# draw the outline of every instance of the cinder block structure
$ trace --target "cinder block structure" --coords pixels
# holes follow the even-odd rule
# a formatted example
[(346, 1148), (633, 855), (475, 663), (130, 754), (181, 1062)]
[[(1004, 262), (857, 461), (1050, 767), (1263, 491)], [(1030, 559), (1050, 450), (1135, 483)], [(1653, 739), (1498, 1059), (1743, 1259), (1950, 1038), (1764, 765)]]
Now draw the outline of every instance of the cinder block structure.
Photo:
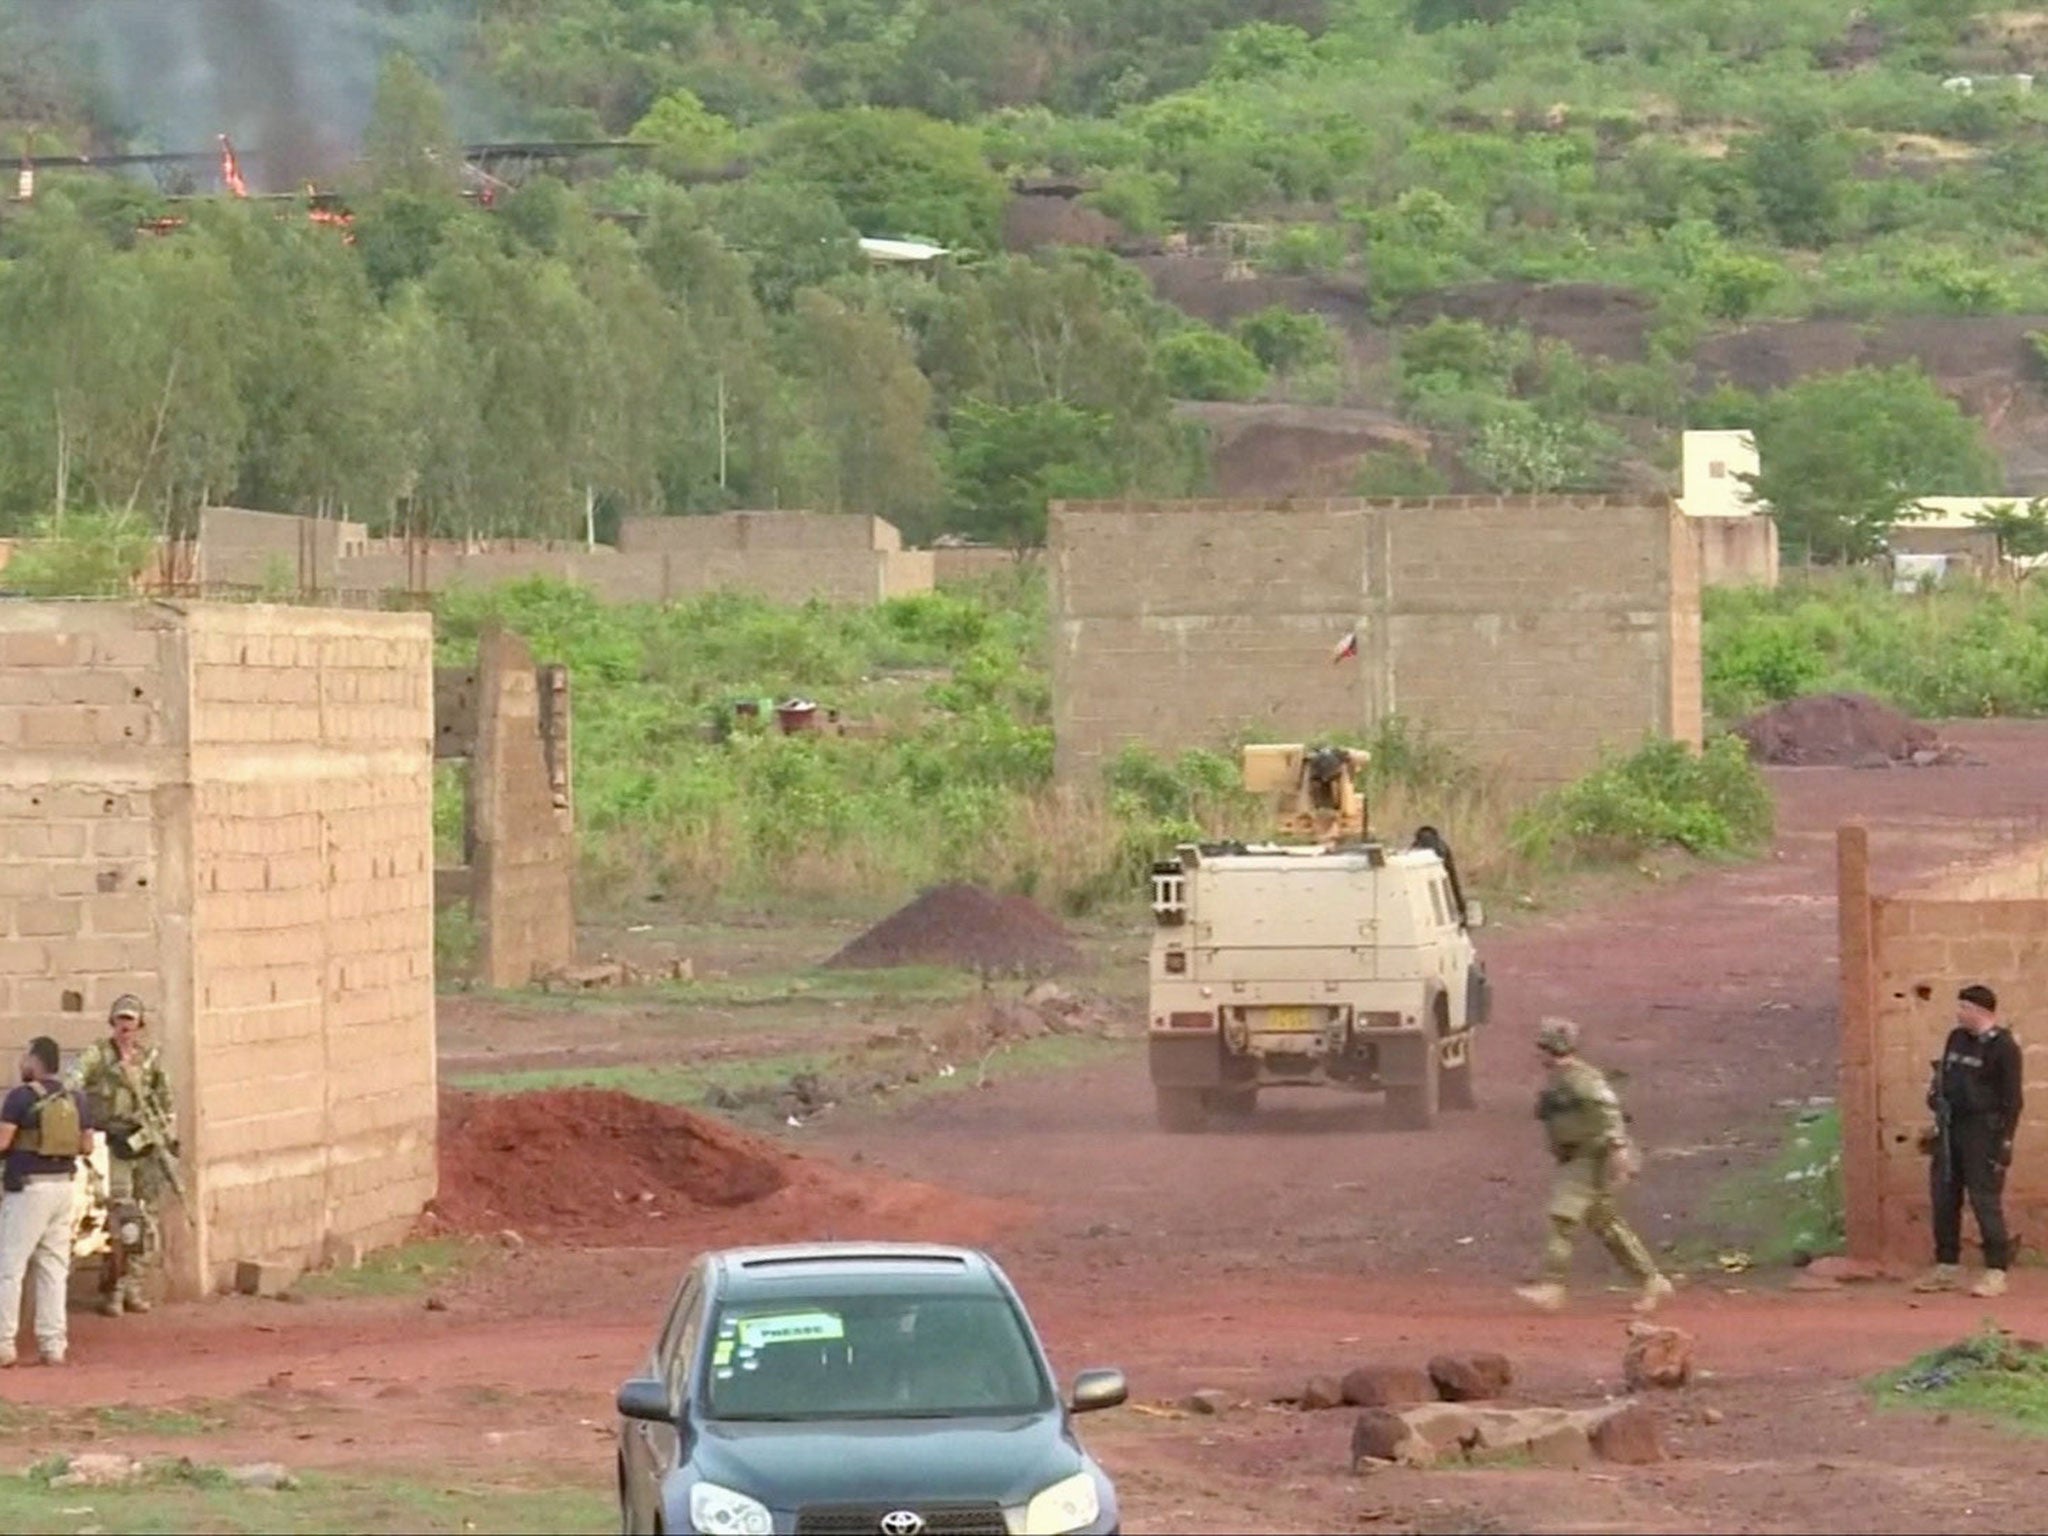
[(2039, 1243), (2048, 1215), (2048, 1055), (2025, 1025), (2048, 1014), (2048, 843), (2042, 843), (1899, 890), (1880, 894), (1871, 887), (1869, 830), (1855, 823), (1839, 830), (1837, 842), (1841, 981), (1840, 1050), (1843, 1175), (1848, 1247), (1855, 1257), (1902, 1265), (1932, 1261), (1930, 1167), (1916, 1144), (1921, 1130), (1933, 1122), (1925, 1101), (1933, 1065), (1954, 1022), (1956, 991), (1972, 981), (1990, 985), (2000, 998), (2001, 1012), (2018, 1022), (2028, 1067), (2025, 1108), (2005, 1191), (2007, 1220), (2024, 1242)]
[(316, 1261), (331, 1238), (377, 1244), (401, 1237), (434, 1192), (436, 1107), (432, 919), (432, 635), (428, 616), (205, 604), (0, 603), (0, 1005), (21, 1037), (48, 1032), (74, 1050), (99, 1033), (112, 997), (131, 990), (149, 1001), (175, 1088), (191, 1206), (168, 1234), (173, 1283), (189, 1292), (226, 1284), (238, 1260)]
[[(1164, 751), (1221, 746), (1248, 729), (1278, 740), (1360, 729), (1398, 713), (1519, 786), (1553, 785), (1584, 772), (1605, 748), (1633, 748), (1649, 733), (1697, 743), (1702, 736), (1699, 547), (1693, 530), (1668, 499), (1544, 498), (1056, 503), (1050, 517), (1054, 721), (1060, 776), (1077, 780), (1129, 742)], [(1355, 631), (1358, 657), (1333, 665), (1334, 649)]]

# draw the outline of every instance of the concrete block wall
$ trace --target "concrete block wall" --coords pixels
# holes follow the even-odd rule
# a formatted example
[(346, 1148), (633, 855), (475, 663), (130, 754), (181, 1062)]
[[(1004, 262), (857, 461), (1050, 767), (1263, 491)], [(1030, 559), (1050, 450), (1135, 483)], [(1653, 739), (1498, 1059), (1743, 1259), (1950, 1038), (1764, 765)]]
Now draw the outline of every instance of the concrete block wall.
[(169, 619), (149, 608), (129, 605), (0, 603), (0, 850), (0, 1008), (21, 1040), (49, 1033), (71, 1052), (103, 1032), (108, 1005), (124, 991), (153, 998), (160, 989), (163, 961), (155, 908), (160, 886), (159, 808), (177, 773), (182, 705), (175, 672), (177, 650)]
[(1020, 566), (1035, 567), (1043, 564), (1045, 552), (1041, 549), (1028, 549), (1020, 552), (990, 547), (973, 546), (969, 547), (937, 547), (932, 550), (934, 585), (940, 589), (973, 582)]
[(570, 710), (566, 669), (551, 668), (538, 672), (526, 642), (500, 629), (481, 636), (475, 679), (476, 718), (470, 784), (469, 816), (475, 844), (470, 886), (479, 921), (479, 973), (487, 986), (519, 988), (574, 961), (576, 934), (573, 895), (576, 853), (572, 799), (569, 793)]
[(0, 755), (0, 830), (10, 849), (36, 847), (38, 890), (4, 900), (8, 995), (38, 1005), (55, 989), (55, 1014), (24, 1014), (75, 1046), (99, 1032), (111, 994), (132, 989), (150, 1002), (176, 1094), (194, 1219), (172, 1233), (173, 1278), (187, 1291), (219, 1285), (242, 1258), (316, 1259), (332, 1234), (374, 1243), (399, 1238), (434, 1191), (435, 1086), (431, 890), (431, 625), (425, 616), (225, 604), (0, 604), (0, 691), (25, 697), (95, 693), (124, 702), (62, 706), (92, 724), (96, 737)]
[[(1128, 742), (1165, 750), (1220, 745), (1248, 729), (1287, 740), (1403, 715), (1519, 785), (1553, 785), (1583, 772), (1605, 748), (1630, 748), (1648, 733), (1700, 740), (1698, 557), (1692, 536), (1668, 502), (1589, 498), (1450, 498), (1407, 503), (1352, 500), (1056, 503), (1051, 516), (1054, 711), (1059, 772), (1081, 778)], [(1355, 629), (1360, 656), (1333, 665), (1332, 650)]]
[(1757, 514), (1740, 517), (1692, 517), (1688, 519), (1698, 544), (1701, 586), (1777, 586), (1780, 578), (1780, 550), (1776, 519), (1767, 515)]
[[(1856, 1255), (1905, 1265), (1931, 1261), (1929, 1166), (1917, 1147), (1917, 1134), (1933, 1120), (1924, 1103), (1934, 1061), (1954, 1021), (1955, 994), (1962, 985), (1980, 981), (1994, 989), (2027, 1054), (2027, 1103), (2005, 1192), (2008, 1218), (2017, 1231), (2039, 1244), (2048, 1216), (2048, 1042), (2031, 1039), (2027, 1022), (2048, 1015), (2048, 844), (2040, 844), (1905, 890), (1882, 894), (1870, 888), (1868, 831), (1851, 825), (1838, 834), (1842, 975), (1841, 1043), (1844, 1174), (1849, 1246)], [(1966, 1218), (1965, 1245), (1974, 1244), (1974, 1229)]]
[(199, 581), (262, 587), (280, 570), (305, 589), (330, 589), (337, 585), (341, 562), (362, 553), (368, 545), (367, 527), (355, 522), (235, 508), (218, 507), (201, 509)]

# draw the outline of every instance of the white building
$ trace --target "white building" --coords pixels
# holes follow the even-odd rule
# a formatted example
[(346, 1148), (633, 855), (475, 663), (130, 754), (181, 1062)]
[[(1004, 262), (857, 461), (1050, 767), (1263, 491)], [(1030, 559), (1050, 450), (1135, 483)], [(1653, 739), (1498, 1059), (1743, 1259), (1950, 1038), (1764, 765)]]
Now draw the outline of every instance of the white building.
[(1683, 513), (1692, 517), (1743, 517), (1757, 514), (1763, 508), (1742, 477), (1760, 474), (1760, 456), (1751, 432), (1740, 430), (1687, 431), (1682, 434), (1682, 487), (1678, 505)]

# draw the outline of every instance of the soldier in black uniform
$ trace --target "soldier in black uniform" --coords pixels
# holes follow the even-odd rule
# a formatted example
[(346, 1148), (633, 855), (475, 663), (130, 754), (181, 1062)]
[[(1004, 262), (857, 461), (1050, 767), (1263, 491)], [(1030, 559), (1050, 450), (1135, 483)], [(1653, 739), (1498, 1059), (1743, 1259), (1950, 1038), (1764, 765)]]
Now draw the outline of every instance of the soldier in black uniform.
[(2023, 1065), (2020, 1045), (1998, 1019), (1996, 994), (1984, 985), (1969, 985), (1958, 993), (1957, 1026), (1948, 1036), (1929, 1092), (1929, 1107), (1936, 1112), (1937, 1127), (1926, 1142), (1931, 1156), (1932, 1221), (1936, 1264), (1914, 1287), (1923, 1292), (1952, 1290), (1960, 1283), (1962, 1202), (1967, 1193), (1981, 1237), (1986, 1271), (1970, 1294), (1987, 1299), (2004, 1295), (2011, 1245), (2002, 1207), (2002, 1193), (2023, 1103)]

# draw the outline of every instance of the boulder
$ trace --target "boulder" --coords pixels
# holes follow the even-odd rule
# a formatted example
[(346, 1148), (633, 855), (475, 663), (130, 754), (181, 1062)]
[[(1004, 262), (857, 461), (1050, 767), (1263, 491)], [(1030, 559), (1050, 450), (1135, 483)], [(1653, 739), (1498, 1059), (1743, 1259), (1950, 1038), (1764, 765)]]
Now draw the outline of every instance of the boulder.
[(1370, 1408), (1358, 1415), (1352, 1431), (1351, 1462), (1354, 1472), (1363, 1463), (1387, 1463), (1411, 1466), (1427, 1466), (1436, 1459), (1433, 1448), (1397, 1414), (1385, 1408)]
[(1632, 1392), (1652, 1388), (1674, 1388), (1683, 1386), (1692, 1379), (1694, 1368), (1694, 1339), (1683, 1330), (1638, 1323), (1630, 1326), (1630, 1340), (1623, 1361), (1625, 1382)]
[(110, 1453), (87, 1453), (67, 1458), (64, 1471), (51, 1479), (50, 1486), (54, 1489), (115, 1486), (133, 1481), (141, 1477), (145, 1470), (143, 1463), (125, 1455)]
[(1593, 1429), (1590, 1438), (1592, 1450), (1604, 1461), (1627, 1465), (1646, 1465), (1662, 1461), (1665, 1457), (1657, 1415), (1645, 1405), (1630, 1403), (1605, 1416)]
[(1410, 1428), (1440, 1453), (1461, 1449), (1469, 1451), (1477, 1447), (1480, 1439), (1479, 1421), (1475, 1412), (1457, 1404), (1439, 1402), (1420, 1405), (1401, 1410), (1400, 1416)]
[(1396, 1408), (1434, 1401), (1437, 1397), (1435, 1386), (1426, 1373), (1412, 1368), (1382, 1365), (1368, 1365), (1353, 1369), (1343, 1377), (1340, 1385), (1344, 1403), (1351, 1406), (1371, 1408)]
[(1577, 1469), (1588, 1465), (1593, 1458), (1594, 1448), (1587, 1430), (1578, 1422), (1565, 1422), (1532, 1436), (1522, 1451), (1536, 1465), (1553, 1468)]
[(1300, 1399), (1300, 1407), (1306, 1411), (1322, 1411), (1344, 1406), (1344, 1396), (1341, 1383), (1335, 1378), (1327, 1375), (1318, 1375), (1310, 1379), (1303, 1389)]
[(1456, 1403), (1492, 1400), (1501, 1397), (1512, 1382), (1512, 1367), (1504, 1355), (1488, 1353), (1465, 1356), (1439, 1355), (1428, 1361), (1427, 1372), (1443, 1400)]

